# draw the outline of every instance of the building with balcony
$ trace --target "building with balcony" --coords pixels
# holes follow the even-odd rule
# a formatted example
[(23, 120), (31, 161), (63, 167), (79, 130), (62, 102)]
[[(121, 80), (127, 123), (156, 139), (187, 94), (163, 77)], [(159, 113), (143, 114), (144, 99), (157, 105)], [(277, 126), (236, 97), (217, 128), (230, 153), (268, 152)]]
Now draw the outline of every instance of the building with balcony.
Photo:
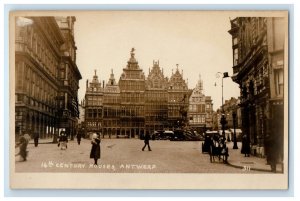
[(231, 20), (231, 28), (229, 32), (232, 36), (233, 66), (233, 81), (239, 84), (240, 88), (240, 102), (242, 118), (242, 129), (244, 134), (246, 134), (251, 145), (252, 154), (263, 156), (265, 155), (265, 140), (271, 135), (276, 141), (281, 159), (283, 156), (283, 126), (284, 102), (283, 97), (284, 93), (283, 84), (285, 71), (284, 66), (284, 55), (285, 37), (287, 34), (287, 25), (284, 18), (276, 17), (239, 17)]

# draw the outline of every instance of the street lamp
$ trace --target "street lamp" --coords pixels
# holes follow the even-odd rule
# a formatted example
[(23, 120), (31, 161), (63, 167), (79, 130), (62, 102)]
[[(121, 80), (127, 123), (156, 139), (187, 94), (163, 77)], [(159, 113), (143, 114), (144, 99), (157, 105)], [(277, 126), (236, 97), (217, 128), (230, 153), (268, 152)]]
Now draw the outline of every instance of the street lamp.
[(236, 135), (236, 117), (237, 115), (235, 109), (232, 113), (233, 121), (233, 125), (234, 133), (233, 140), (234, 142), (233, 149), (238, 149)]
[(222, 114), (220, 124), (221, 122), (222, 128), (222, 134), (225, 138), (225, 126), (227, 122), (226, 119), (224, 112), (223, 96), (223, 79), (229, 77), (228, 74), (228, 72), (222, 72), (224, 73), (218, 72), (217, 71), (216, 77), (219, 78), (221, 74), (222, 76), (223, 74), (222, 79), (222, 86), (221, 84), (222, 88)]

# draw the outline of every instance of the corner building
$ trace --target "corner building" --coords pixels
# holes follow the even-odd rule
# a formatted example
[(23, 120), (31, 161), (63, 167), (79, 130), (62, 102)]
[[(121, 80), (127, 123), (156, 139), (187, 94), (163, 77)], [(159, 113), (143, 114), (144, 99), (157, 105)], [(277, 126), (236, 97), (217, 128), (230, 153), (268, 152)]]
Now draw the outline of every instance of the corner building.
[(280, 156), (278, 160), (282, 161), (283, 156), (284, 116), (284, 73), (288, 73), (284, 71), (284, 52), (285, 38), (287, 27), (284, 18), (276, 17), (239, 17), (231, 20), (231, 28), (229, 32), (232, 36), (233, 62), (233, 81), (239, 84), (240, 88), (242, 121), (242, 129), (244, 134), (246, 134), (251, 144), (252, 155), (264, 156), (266, 149), (266, 139), (270, 136), (274, 139)]
[(76, 126), (75, 119), (79, 116), (78, 107), (77, 94), (81, 75), (76, 64), (76, 49), (73, 32), (74, 28), (75, 17), (63, 17), (59, 18), (49, 17), (17, 17), (15, 29), (15, 126), (15, 132), (17, 136), (19, 132), (39, 133), (40, 138), (45, 138), (52, 137), (57, 134), (59, 128), (63, 128), (67, 130), (70, 135), (72, 135)]

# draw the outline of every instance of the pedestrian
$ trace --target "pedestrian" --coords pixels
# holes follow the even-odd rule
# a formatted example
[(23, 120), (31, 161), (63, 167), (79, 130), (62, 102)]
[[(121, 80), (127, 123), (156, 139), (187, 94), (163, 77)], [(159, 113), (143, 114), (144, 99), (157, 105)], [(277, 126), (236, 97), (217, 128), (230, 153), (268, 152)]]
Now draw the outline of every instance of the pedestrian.
[(90, 154), (90, 158), (93, 158), (94, 160), (94, 165), (98, 165), (97, 163), (98, 159), (102, 158), (101, 157), (101, 151), (100, 144), (101, 140), (100, 139), (100, 135), (99, 135), (96, 133), (95, 132), (92, 136), (92, 138), (91, 142), (92, 146)]
[(59, 138), (58, 147), (61, 146), (61, 150), (64, 150), (62, 149), (66, 150), (67, 148), (68, 139), (67, 135), (65, 131), (61, 131)]
[(242, 140), (242, 146), (241, 153), (244, 154), (245, 157), (250, 157), (250, 145), (249, 141), (247, 137), (247, 135), (243, 135)]
[(21, 156), (23, 160), (21, 161), (27, 161), (27, 154), (28, 156), (27, 146), (29, 142), (30, 138), (29, 134), (25, 133), (23, 136), (22, 132), (19, 137), (19, 141), (16, 146), (19, 146), (19, 152), (20, 153), (16, 154)]
[(150, 140), (150, 136), (149, 132), (146, 132), (146, 134), (144, 138), (144, 144), (145, 142), (143, 149), (142, 147), (142, 151), (144, 151), (145, 147), (148, 146), (148, 151), (152, 151), (150, 147), (149, 140)]
[(36, 132), (34, 134), (34, 144), (36, 148), (38, 146), (39, 138), (39, 134), (40, 133)]
[(80, 130), (79, 133), (78, 131), (76, 138), (77, 136), (77, 142), (79, 146), (80, 144), (82, 135)]
[(278, 140), (273, 136), (268, 134), (265, 139), (266, 154), (267, 162), (271, 167), (271, 171), (276, 173), (276, 169), (277, 163), (279, 156), (279, 151)]

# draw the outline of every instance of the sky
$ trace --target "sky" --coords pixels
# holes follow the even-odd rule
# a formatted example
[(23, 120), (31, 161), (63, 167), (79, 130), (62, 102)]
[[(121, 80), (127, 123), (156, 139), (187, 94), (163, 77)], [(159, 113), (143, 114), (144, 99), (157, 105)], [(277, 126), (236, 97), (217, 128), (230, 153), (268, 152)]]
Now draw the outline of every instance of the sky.
[[(164, 69), (164, 75), (170, 78), (172, 74), (172, 68), (175, 74), (176, 64), (179, 64), (179, 71), (183, 73), (183, 78), (188, 81), (189, 90), (195, 88), (200, 76), (203, 81), (204, 95), (212, 97), (214, 111), (222, 105), (222, 78), (216, 76), (218, 72), (228, 72), (230, 77), (233, 73), (232, 68), (232, 48), (231, 35), (227, 32), (230, 28), (230, 18), (233, 19), (232, 13), (224, 12), (220, 11), (216, 12), (206, 11), (100, 11), (96, 12), (91, 12), (77, 13), (74, 27), (75, 41), (77, 48), (77, 65), (82, 75), (82, 79), (79, 84), (79, 101), (84, 98), (86, 87), (86, 80), (91, 81), (96, 70), (102, 84), (103, 79), (107, 84), (112, 68), (117, 82), (130, 57), (130, 50), (135, 47), (135, 56), (141, 68), (147, 77), (153, 64), (153, 60), (159, 60), (160, 67)], [(223, 86), (224, 102), (231, 97), (239, 97), (239, 88), (237, 84), (233, 82), (231, 78), (225, 78)]]

